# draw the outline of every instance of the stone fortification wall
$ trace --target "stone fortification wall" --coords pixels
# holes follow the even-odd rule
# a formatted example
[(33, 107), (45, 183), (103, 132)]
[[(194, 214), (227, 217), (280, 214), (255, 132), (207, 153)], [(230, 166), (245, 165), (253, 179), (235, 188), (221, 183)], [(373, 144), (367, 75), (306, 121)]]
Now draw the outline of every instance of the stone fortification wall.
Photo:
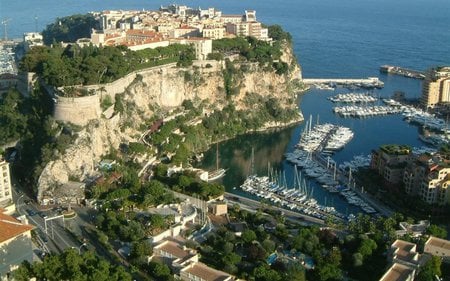
[(96, 95), (89, 96), (72, 98), (56, 96), (55, 106), (54, 113), (54, 118), (61, 121), (70, 122), (74, 124), (84, 126), (91, 120), (99, 118), (101, 114), (100, 102), (100, 98), (98, 94), (94, 94)]
[[(90, 120), (94, 120), (100, 117), (102, 112), (100, 105), (102, 98), (108, 95), (114, 100), (115, 95), (122, 93), (140, 76), (144, 82), (148, 85), (148, 95), (158, 97), (152, 101), (157, 103), (161, 106), (166, 106), (171, 107), (180, 105), (186, 96), (185, 95), (184, 79), (179, 74), (180, 71), (184, 71), (183, 68), (177, 68), (175, 63), (164, 65), (133, 72), (120, 79), (110, 83), (92, 85), (79, 87), (95, 94), (90, 96), (80, 97), (66, 97), (56, 96), (54, 116), (55, 119), (83, 126), (87, 124)], [(198, 70), (201, 74), (214, 73), (222, 70), (223, 62), (213, 61), (194, 61), (193, 68)], [(63, 91), (63, 86), (57, 90)]]

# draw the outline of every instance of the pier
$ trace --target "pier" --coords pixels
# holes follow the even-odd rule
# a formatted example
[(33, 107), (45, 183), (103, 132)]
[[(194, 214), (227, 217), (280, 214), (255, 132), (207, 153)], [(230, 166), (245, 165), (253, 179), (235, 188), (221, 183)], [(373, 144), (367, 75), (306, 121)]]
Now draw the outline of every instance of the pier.
[(333, 87), (336, 86), (350, 87), (373, 88), (382, 88), (385, 84), (377, 77), (370, 77), (363, 79), (358, 79), (336, 78), (322, 78), (318, 79), (314, 78), (310, 79), (302, 79), (303, 83), (307, 85), (325, 85)]
[(424, 79), (425, 77), (425, 73), (423, 72), (409, 69), (398, 66), (384, 65), (383, 64), (380, 68), (380, 72), (390, 74), (398, 75), (411, 78), (418, 79)]

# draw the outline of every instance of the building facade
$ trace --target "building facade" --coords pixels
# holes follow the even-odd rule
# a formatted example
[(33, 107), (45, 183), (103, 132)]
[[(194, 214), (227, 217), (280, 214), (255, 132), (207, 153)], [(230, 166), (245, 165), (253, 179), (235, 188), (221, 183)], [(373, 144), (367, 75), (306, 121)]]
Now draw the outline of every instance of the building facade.
[(402, 182), (404, 169), (411, 157), (411, 149), (409, 146), (399, 145), (383, 145), (377, 151), (372, 151), (371, 166), (372, 169), (376, 170), (379, 175), (383, 176), (384, 180), (389, 183), (394, 184)]
[(11, 204), (12, 202), (12, 196), (11, 183), (10, 172), (9, 163), (4, 160), (5, 159), (0, 159), (0, 206), (4, 207)]
[(429, 204), (436, 204), (443, 205), (449, 203), (450, 196), (449, 192), (450, 178), (450, 163), (439, 154), (431, 155), (424, 154), (416, 157), (411, 161), (408, 164), (404, 171), (403, 181), (405, 188), (405, 192), (412, 195), (417, 195), (425, 202)]
[(431, 69), (427, 72), (422, 88), (422, 106), (427, 109), (428, 108), (433, 108), (440, 104), (446, 104), (450, 103), (450, 67), (440, 67)]

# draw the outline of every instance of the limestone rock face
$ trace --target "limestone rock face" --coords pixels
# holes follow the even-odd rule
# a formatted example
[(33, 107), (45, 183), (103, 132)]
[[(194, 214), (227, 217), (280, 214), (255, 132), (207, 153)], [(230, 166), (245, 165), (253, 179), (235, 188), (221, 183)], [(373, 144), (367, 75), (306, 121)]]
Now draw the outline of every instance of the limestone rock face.
[[(200, 61), (188, 68), (179, 68), (174, 65), (169, 65), (148, 69), (130, 74), (123, 78), (108, 84), (87, 86), (86, 90), (97, 93), (88, 100), (92, 102), (92, 109), (85, 102), (83, 107), (77, 107), (79, 118), (71, 119), (75, 110), (67, 103), (57, 109), (55, 118), (62, 121), (68, 121), (84, 127), (78, 134), (78, 138), (72, 146), (65, 151), (64, 155), (48, 163), (41, 174), (38, 185), (38, 201), (47, 195), (51, 197), (54, 189), (68, 181), (70, 176), (84, 180), (94, 173), (95, 165), (100, 161), (101, 157), (109, 152), (110, 147), (118, 148), (120, 144), (139, 140), (140, 133), (138, 129), (144, 120), (152, 117), (156, 110), (176, 108), (185, 100), (207, 101), (211, 109), (222, 109), (226, 102), (223, 73), (225, 66), (224, 62), (210, 61)], [(301, 71), (298, 65), (290, 47), (285, 46), (281, 60), (289, 64), (290, 70), (287, 74), (279, 75), (272, 71), (265, 70), (256, 63), (247, 63), (237, 64), (236, 68), (246, 68), (235, 81), (238, 91), (232, 98), (237, 109), (246, 109), (246, 105), (242, 101), (248, 93), (255, 93), (262, 96), (272, 96), (277, 98), (283, 106), (288, 107), (298, 106), (292, 100), (294, 94), (290, 88), (292, 80), (301, 80)], [(105, 113), (98, 113), (101, 100), (105, 95), (109, 95), (113, 101), (116, 95), (120, 95), (123, 100), (124, 110), (122, 114), (115, 113), (112, 117)]]

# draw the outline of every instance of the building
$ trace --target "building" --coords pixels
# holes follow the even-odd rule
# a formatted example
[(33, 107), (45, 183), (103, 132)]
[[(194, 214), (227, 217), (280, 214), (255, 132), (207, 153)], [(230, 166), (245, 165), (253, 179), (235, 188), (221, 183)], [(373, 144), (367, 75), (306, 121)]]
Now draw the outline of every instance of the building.
[(8, 273), (15, 269), (25, 260), (31, 262), (33, 257), (31, 235), (32, 226), (28, 224), (25, 216), (21, 217), (20, 220), (17, 219), (4, 213), (4, 209), (0, 209), (0, 276), (4, 276)]
[(169, 35), (172, 38), (183, 38), (198, 37), (200, 36), (200, 32), (198, 28), (184, 25), (177, 28), (170, 30)]
[(412, 268), (417, 268), (425, 263), (429, 258), (427, 255), (422, 255), (417, 252), (417, 244), (397, 239), (391, 246), (390, 255), (390, 261), (394, 263), (398, 263)]
[(232, 276), (227, 273), (211, 268), (204, 264), (199, 262), (194, 262), (196, 263), (191, 263), (187, 266), (181, 270), (180, 275), (181, 280), (188, 281), (223, 281), (236, 280)]
[(178, 38), (170, 39), (170, 43), (173, 44), (177, 44), (190, 45), (193, 47), (195, 54), (196, 59), (199, 60), (206, 60), (208, 55), (212, 52), (212, 40), (207, 38), (194, 37), (192, 38)]
[(380, 281), (414, 281), (415, 273), (416, 275), (416, 270), (404, 265), (396, 263), (394, 263), (381, 278)]
[(224, 38), (224, 35), (226, 31), (224, 27), (206, 27), (202, 29), (202, 37), (207, 38), (211, 38), (209, 39), (215, 40)]
[(399, 225), (401, 229), (396, 231), (396, 235), (398, 236), (402, 236), (407, 234), (413, 237), (419, 237), (423, 235), (428, 227), (430, 226), (430, 222), (427, 220), (422, 220), (417, 224), (410, 224), (406, 222), (400, 222)]
[(383, 176), (384, 180), (389, 183), (394, 184), (402, 182), (405, 167), (411, 156), (411, 147), (404, 145), (383, 145), (377, 151), (372, 151), (371, 166), (372, 169), (376, 170), (379, 175)]
[(208, 205), (209, 214), (210, 213), (217, 216), (226, 215), (227, 213), (227, 206), (226, 202), (213, 202)]
[(440, 257), (444, 260), (442, 261), (449, 263), (450, 261), (450, 241), (431, 236), (430, 236), (428, 240), (426, 242), (424, 246), (424, 253), (427, 253), (431, 255)]
[(450, 103), (450, 67), (437, 67), (429, 70), (426, 75), (422, 88), (422, 106), (426, 109), (435, 107), (440, 104), (446, 104)]
[(153, 254), (150, 260), (158, 260), (170, 267), (175, 274), (179, 274), (182, 269), (188, 264), (192, 262), (198, 262), (199, 257), (196, 251), (192, 249), (189, 249), (179, 242), (174, 240), (166, 240), (153, 248)]
[(388, 261), (391, 262), (391, 265), (384, 275), (381, 277), (380, 281), (413, 281), (416, 274), (419, 270), (419, 268), (425, 264), (429, 260), (431, 256), (427, 254), (420, 254), (417, 252), (417, 248), (416, 244), (401, 240), (396, 240), (391, 246), (388, 256)]
[(14, 208), (13, 207), (11, 211), (9, 207), (12, 206), (10, 205), (14, 206), (12, 199), (12, 192), (11, 188), (12, 188), (11, 182), (10, 173), (9, 163), (4, 160), (5, 159), (0, 158), (0, 208), (3, 208), (8, 209), (8, 213), (10, 213), (14, 212)]
[(166, 240), (157, 245), (153, 249), (153, 254), (148, 261), (157, 260), (169, 266), (174, 274), (177, 280), (196, 281), (222, 281), (235, 280), (235, 278), (227, 273), (214, 269), (198, 261), (199, 257), (197, 251), (186, 247), (183, 240), (171, 239), (170, 240)]
[(43, 38), (42, 34), (35, 32), (31, 32), (27, 33), (24, 33), (23, 38), (23, 44), (25, 52), (26, 52), (33, 47), (38, 46), (43, 46)]
[(433, 155), (423, 154), (415, 157), (409, 162), (404, 171), (403, 181), (405, 188), (405, 192), (409, 194), (417, 195), (425, 202), (429, 204), (448, 204), (450, 196), (449, 192), (450, 178), (450, 162), (441, 155), (437, 153)]

